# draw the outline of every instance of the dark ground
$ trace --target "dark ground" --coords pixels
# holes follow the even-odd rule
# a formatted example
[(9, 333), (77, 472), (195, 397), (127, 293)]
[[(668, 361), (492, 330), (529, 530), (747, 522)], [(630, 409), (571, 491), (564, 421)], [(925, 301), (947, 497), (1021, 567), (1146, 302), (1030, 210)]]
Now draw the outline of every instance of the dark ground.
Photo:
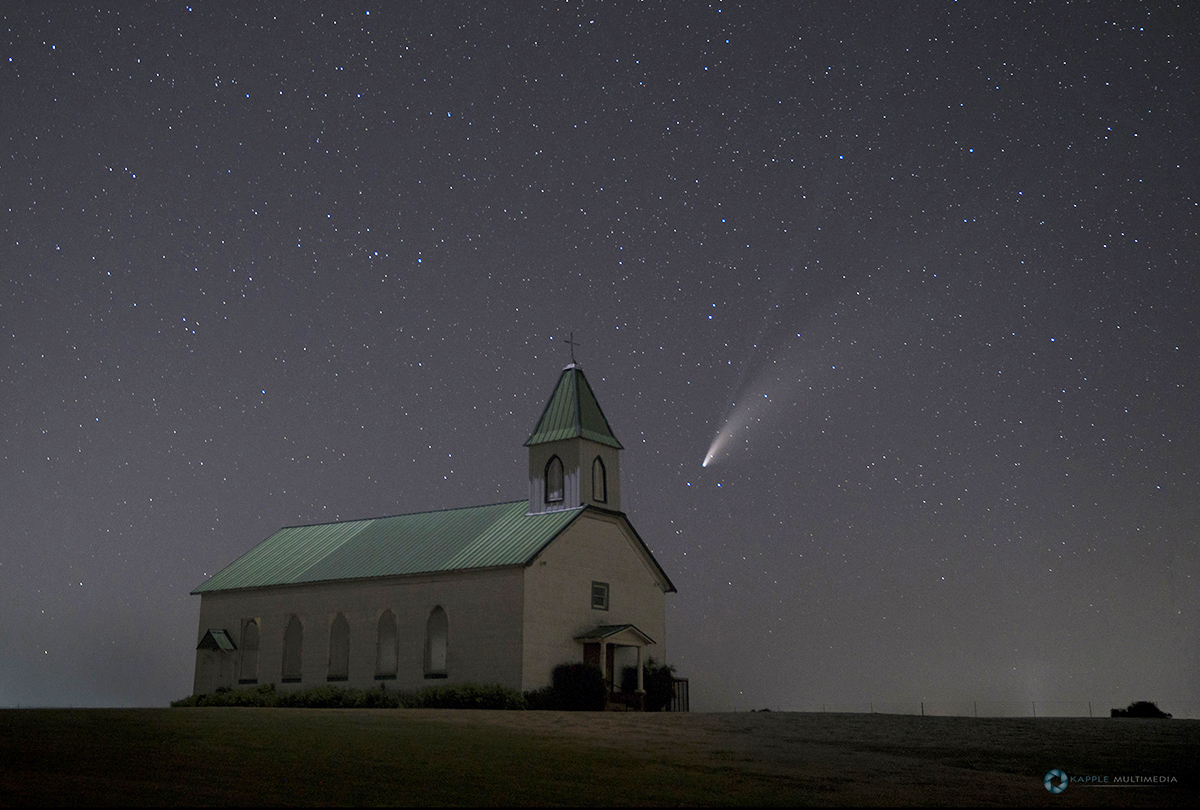
[[(417, 710), (191, 709), (80, 710), (0, 710), (0, 804), (143, 805), (735, 805), (1067, 805), (1168, 806), (1192, 804), (1200, 794), (1193, 772), (1200, 757), (1200, 721), (1072, 718), (1014, 719), (936, 718), (892, 715), (764, 713), (728, 714), (641, 714)], [(1052, 767), (1074, 776), (1109, 777), (1108, 787), (1071, 783), (1062, 794), (1049, 794), (1042, 781)], [(1164, 777), (1167, 783), (1116, 787), (1113, 778)]]

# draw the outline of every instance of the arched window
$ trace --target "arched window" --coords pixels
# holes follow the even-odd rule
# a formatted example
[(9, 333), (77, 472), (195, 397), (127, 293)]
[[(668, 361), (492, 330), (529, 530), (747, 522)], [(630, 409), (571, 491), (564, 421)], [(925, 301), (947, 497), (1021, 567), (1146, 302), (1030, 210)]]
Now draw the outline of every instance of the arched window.
[(257, 683), (258, 673), (259, 629), (257, 621), (253, 619), (244, 620), (241, 635), (239, 684), (252, 684)]
[(607, 491), (606, 468), (601, 458), (598, 455), (593, 462), (592, 473), (592, 500), (599, 503), (607, 503)]
[(432, 610), (427, 621), (425, 652), (425, 678), (447, 678), (448, 622), (446, 612), (439, 606)]
[(377, 657), (375, 679), (380, 680), (395, 679), (397, 674), (398, 643), (396, 623), (393, 613), (388, 608), (381, 616), (378, 623), (377, 646)]
[(328, 681), (345, 681), (348, 677), (349, 643), (349, 624), (343, 614), (338, 613), (333, 622), (330, 631)]
[(286, 683), (300, 682), (302, 675), (302, 642), (303, 630), (302, 625), (298, 618), (293, 614), (289, 618), (284, 637), (281, 680)]
[(552, 456), (548, 462), (545, 471), (545, 500), (546, 504), (555, 503), (561, 503), (564, 499), (563, 491), (564, 482), (563, 462), (556, 456)]

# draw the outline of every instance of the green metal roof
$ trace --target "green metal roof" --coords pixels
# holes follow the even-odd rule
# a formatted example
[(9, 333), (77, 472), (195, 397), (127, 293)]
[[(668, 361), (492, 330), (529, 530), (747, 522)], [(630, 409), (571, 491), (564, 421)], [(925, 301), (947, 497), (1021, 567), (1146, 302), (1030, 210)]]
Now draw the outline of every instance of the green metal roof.
[(621, 449), (622, 445), (615, 437), (581, 368), (572, 363), (564, 369), (536, 427), (524, 446), (528, 446), (579, 437)]
[(588, 642), (596, 642), (609, 639), (622, 634), (629, 634), (647, 644), (655, 644), (656, 642), (633, 624), (622, 624), (618, 625), (601, 625), (589, 631), (575, 637), (575, 641)]
[(281, 529), (196, 588), (193, 594), (236, 589), (348, 579), (404, 575), (525, 564), (582, 512), (585, 507), (528, 515), (528, 500), (483, 506)]

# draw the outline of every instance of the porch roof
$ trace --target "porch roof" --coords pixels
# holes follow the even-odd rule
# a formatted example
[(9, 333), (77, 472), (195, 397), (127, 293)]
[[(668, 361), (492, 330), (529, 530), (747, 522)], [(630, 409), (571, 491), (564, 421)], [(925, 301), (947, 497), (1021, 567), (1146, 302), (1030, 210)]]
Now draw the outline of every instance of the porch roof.
[(652, 645), (656, 643), (652, 638), (632, 624), (619, 624), (615, 625), (602, 625), (592, 629), (574, 639), (582, 643), (596, 643), (603, 642), (619, 646), (635, 646), (639, 647)]

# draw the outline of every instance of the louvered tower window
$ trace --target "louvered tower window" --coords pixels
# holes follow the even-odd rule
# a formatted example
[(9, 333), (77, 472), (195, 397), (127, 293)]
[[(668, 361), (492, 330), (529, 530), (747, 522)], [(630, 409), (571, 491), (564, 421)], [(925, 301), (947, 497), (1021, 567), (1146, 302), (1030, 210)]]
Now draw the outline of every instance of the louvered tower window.
[(600, 503), (607, 503), (607, 475), (605, 466), (601, 458), (598, 455), (593, 462), (592, 473), (592, 495), (593, 501)]
[(546, 504), (563, 502), (564, 496), (564, 470), (562, 460), (557, 456), (552, 456), (547, 464), (545, 474), (545, 500)]

